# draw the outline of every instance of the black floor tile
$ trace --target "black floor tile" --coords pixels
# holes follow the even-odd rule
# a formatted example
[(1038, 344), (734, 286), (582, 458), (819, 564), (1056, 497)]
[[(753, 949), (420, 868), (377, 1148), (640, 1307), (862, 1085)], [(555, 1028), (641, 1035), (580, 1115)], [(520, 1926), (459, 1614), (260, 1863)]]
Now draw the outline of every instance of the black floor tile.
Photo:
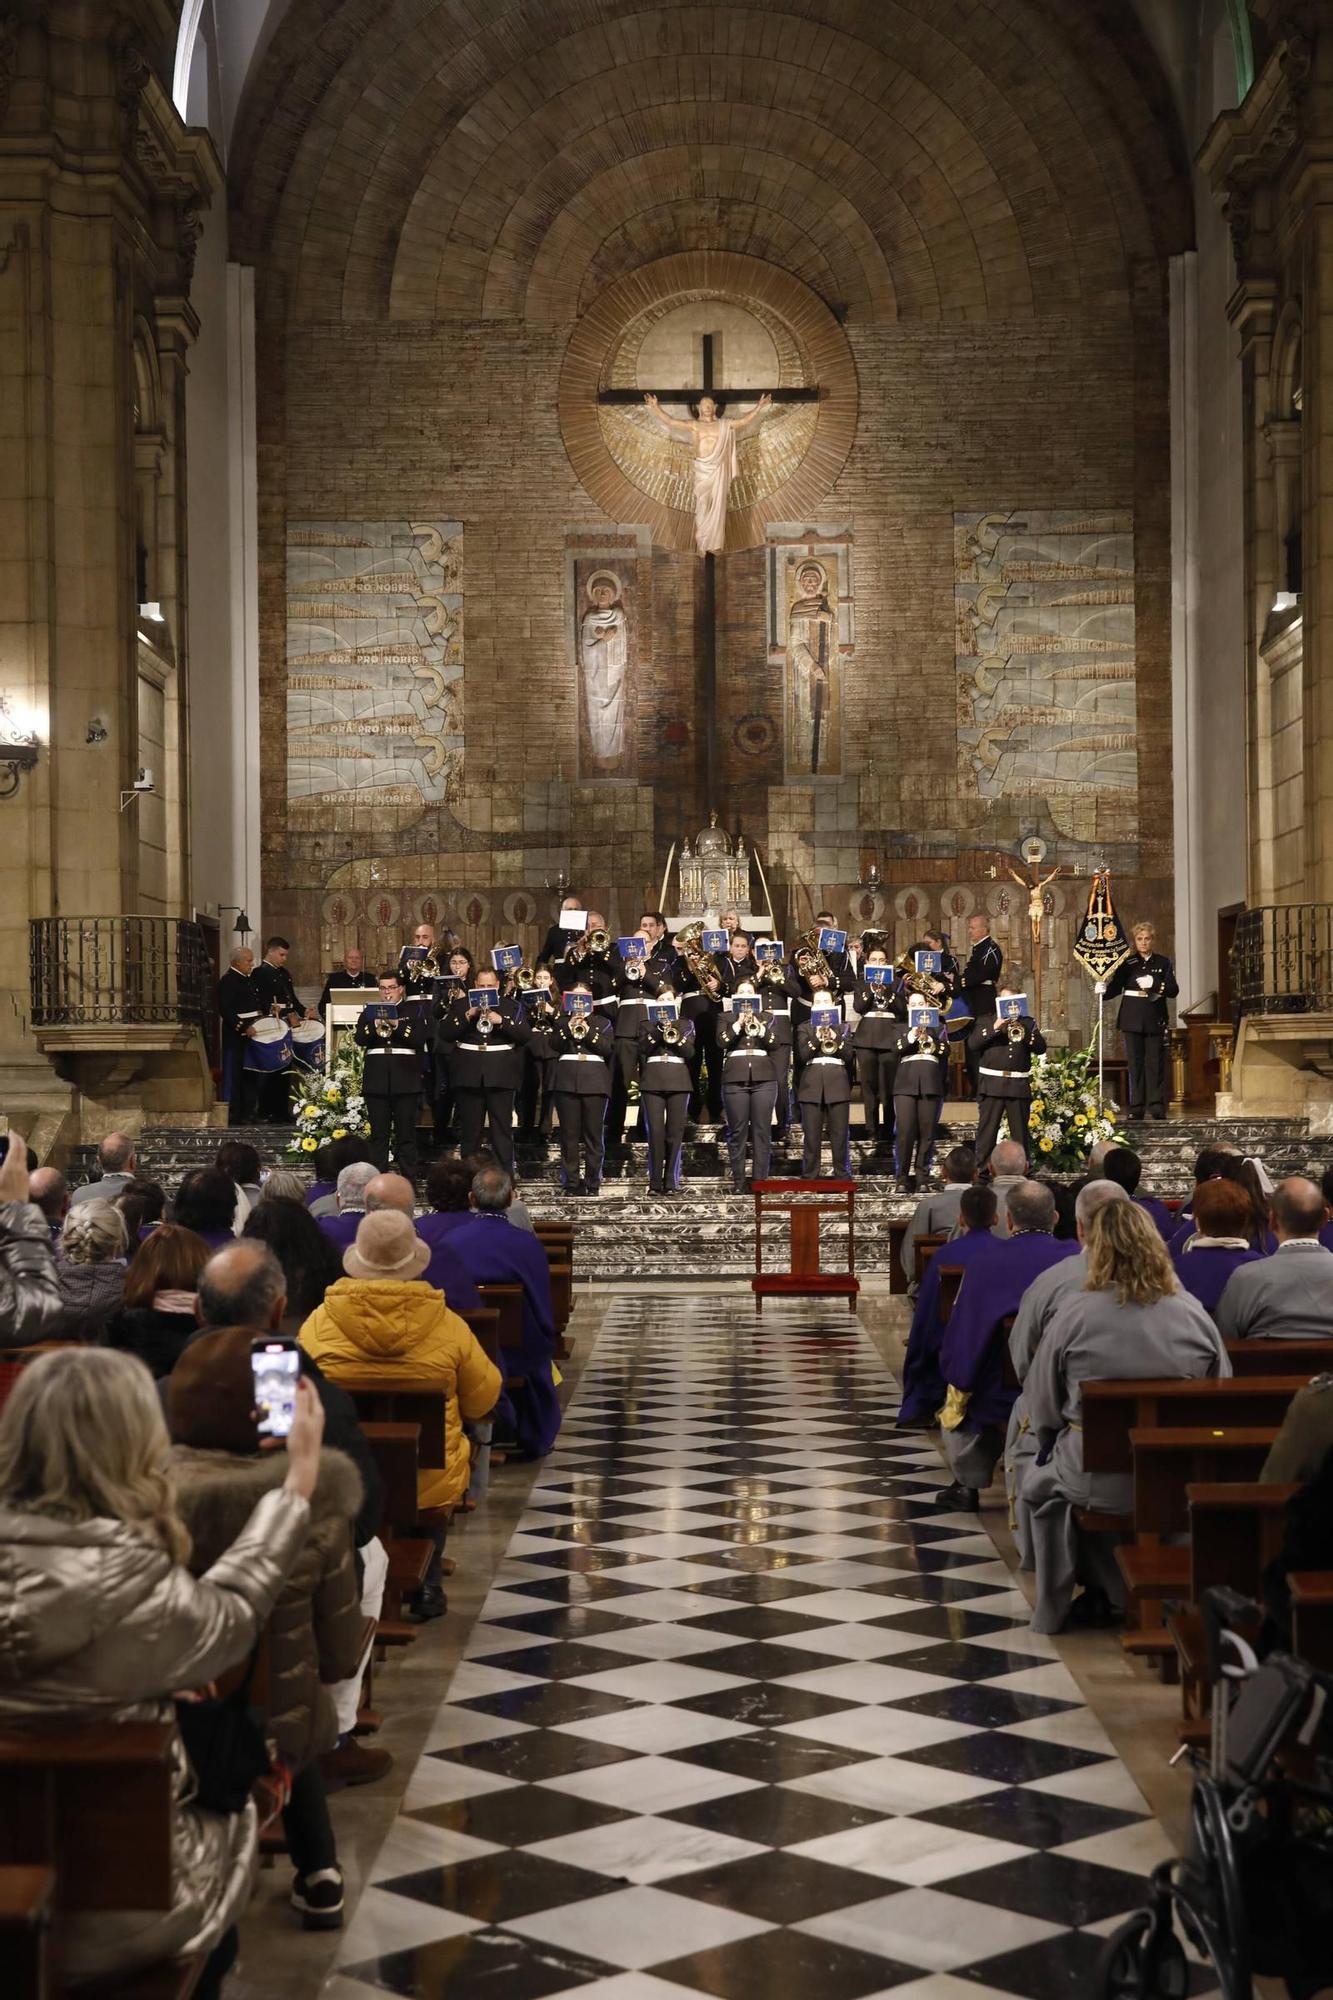
[(869, 1753), (832, 1747), (805, 1738), (757, 1731), (674, 1752), (675, 1757), (704, 1767), (776, 1785), (867, 1760)]
[(1022, 2000), (1093, 2000), (1098, 1992), (1096, 1972), (1103, 1945), (1101, 1937), (1076, 1931), (1064, 1931), (1060, 1935), (985, 1961), (959, 1972), (956, 1977), (1015, 1996)]
[(737, 1641), (780, 1639), (799, 1632), (808, 1632), (811, 1628), (811, 1620), (795, 1611), (785, 1611), (774, 1606), (759, 1604), (711, 1613), (688, 1621), (691, 1628), (729, 1635)]
[(601, 1634), (626, 1630), (626, 1619), (608, 1612), (603, 1612), (590, 1605), (556, 1606), (546, 1611), (525, 1613), (512, 1617), (488, 1618), (487, 1622), (506, 1630), (544, 1636), (554, 1640), (594, 1640)]
[[(780, 1641), (755, 1641), (722, 1648), (700, 1657), (700, 1664), (706, 1663), (708, 1669), (737, 1676), (749, 1680), (774, 1680), (809, 1672), (823, 1663), (820, 1655), (784, 1644)], [(812, 1620), (802, 1620), (807, 1631), (811, 1630)]]
[(861, 1873), (829, 1865), (779, 1849), (671, 1880), (671, 1890), (775, 1924), (793, 1924), (867, 1900), (867, 1877)]
[(625, 1654), (576, 1640), (572, 1641), (554, 1641), (548, 1646), (526, 1648), (510, 1653), (487, 1655), (483, 1663), (486, 1667), (558, 1682), (613, 1670), (625, 1664)]
[[(378, 1888), (495, 1926), (550, 1908), (607, 1893), (620, 1886), (611, 1878), (521, 1851), (507, 1851), (438, 1867), (429, 1868), (377, 1883)], [(582, 1830), (563, 1826), (558, 1831)]]
[(536, 1598), (558, 1603), (591, 1602), (641, 1592), (647, 1587), (621, 1580), (616, 1577), (597, 1573), (555, 1576), (547, 1580), (532, 1578), (497, 1586), (501, 1590), (507, 1590), (526, 1598)]
[(911, 1760), (1006, 1784), (1020, 1784), (1080, 1769), (1107, 1760), (1093, 1753), (1018, 1737), (992, 1730), (910, 1753)]
[(652, 1976), (716, 1996), (716, 2000), (810, 2000), (813, 1994), (824, 2000), (859, 2000), (920, 1976), (920, 1971), (878, 1956), (856, 1951), (797, 1931), (777, 1929), (709, 1951), (654, 1966)]
[(956, 1642), (1015, 1628), (1014, 1616), (959, 1609), (955, 1606), (944, 1604), (915, 1610), (892, 1618), (871, 1620), (869, 1625), (899, 1632), (919, 1634), (922, 1638), (947, 1642)]
[[(917, 1651), (894, 1654), (892, 1665), (906, 1670), (936, 1675), (952, 1680), (983, 1681), (1021, 1672), (1032, 1667), (1031, 1655), (1009, 1653), (996, 1646), (977, 1646), (960, 1641), (940, 1643)], [(488, 1659), (487, 1664), (498, 1664)]]
[(958, 1893), (973, 1901), (986, 1903), (1062, 1925), (1079, 1927), (1131, 1911), (1145, 1903), (1147, 1884), (1142, 1876), (1055, 1854), (1039, 1853), (968, 1874), (958, 1885)]
[(414, 1811), (409, 1818), (512, 1848), (534, 1845), (545, 1839), (591, 1830), (631, 1816), (625, 1812), (528, 1782), (514, 1788)]
[(742, 1839), (760, 1842), (772, 1848), (786, 1847), (864, 1826), (885, 1817), (884, 1813), (784, 1787), (771, 1785), (684, 1807), (663, 1816)]
[(538, 2000), (612, 1975), (616, 1968), (502, 1931), (477, 1931), (340, 1969), (347, 1977), (411, 2000), (488, 2000), (501, 1993), (505, 2000)]
[(1017, 1786), (956, 1805), (923, 1812), (916, 1817), (966, 1833), (1013, 1841), (1034, 1849), (1050, 1849), (1108, 1832), (1133, 1823), (1140, 1816)]
[(821, 1586), (802, 1583), (796, 1575), (764, 1573), (718, 1578), (682, 1586), (686, 1591), (722, 1601), (745, 1602), (762, 1604), (782, 1601), (787, 1598), (810, 1594)]
[[(549, 1725), (445, 1751), (429, 1753), (435, 1758), (527, 1782), (559, 1776), (624, 1761), (634, 1753), (560, 1732)], [(566, 1690), (550, 1689), (552, 1695), (564, 1694)], [(562, 1716), (559, 1720), (584, 1719)]]
[(922, 1694), (888, 1705), (908, 1712), (963, 1723), (979, 1729), (1000, 1729), (1074, 1708), (1077, 1704), (994, 1688), (983, 1682), (972, 1682)]
[(803, 1689), (768, 1683), (753, 1683), (739, 1688), (719, 1690), (679, 1702), (676, 1706), (722, 1719), (769, 1729), (833, 1714), (859, 1704), (839, 1700)]
[[(538, 1682), (466, 1701), (458, 1706), (506, 1720), (547, 1728), (572, 1721), (589, 1719), (639, 1705), (605, 1693), (562, 1682)], [(616, 1655), (616, 1665), (621, 1668), (629, 1663), (624, 1655)]]

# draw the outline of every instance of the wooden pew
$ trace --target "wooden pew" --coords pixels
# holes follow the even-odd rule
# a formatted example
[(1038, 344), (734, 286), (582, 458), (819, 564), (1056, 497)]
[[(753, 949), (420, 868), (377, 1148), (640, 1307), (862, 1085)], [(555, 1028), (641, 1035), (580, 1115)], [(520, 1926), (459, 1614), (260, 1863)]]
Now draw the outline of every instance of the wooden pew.
[(909, 1278), (903, 1262), (903, 1249), (911, 1218), (890, 1219), (888, 1226), (890, 1294), (904, 1295), (908, 1292)]
[(553, 1314), (559, 1340), (557, 1351), (561, 1359), (568, 1359), (573, 1350), (572, 1343), (564, 1336), (573, 1308), (573, 1272), (574, 1224), (558, 1221), (535, 1223), (535, 1231), (547, 1254), (550, 1277)]
[(495, 1309), (498, 1314), (497, 1343), (498, 1347), (497, 1364), (509, 1385), (521, 1378), (508, 1375), (506, 1351), (520, 1349), (523, 1339), (523, 1291), (521, 1285), (486, 1283), (477, 1287), (483, 1305)]
[(1333, 1338), (1326, 1340), (1259, 1340), (1228, 1342), (1227, 1349), (1236, 1375), (1255, 1375), (1300, 1374), (1305, 1382), (1315, 1375), (1333, 1370)]
[(1203, 1623), (1198, 1608), (1205, 1591), (1225, 1585), (1250, 1598), (1261, 1598), (1264, 1569), (1280, 1552), (1285, 1530), (1287, 1503), (1297, 1487), (1248, 1481), (1190, 1484), (1186, 1494), (1190, 1526), (1189, 1575), (1184, 1605), (1167, 1619), (1167, 1629), (1174, 1644), (1180, 1671), (1183, 1713), (1186, 1723), (1207, 1717), (1208, 1691)]
[(498, 1309), (492, 1306), (480, 1306), (464, 1316), (471, 1330), (489, 1359), (498, 1367), (502, 1367), (499, 1340), (500, 1315)]
[(1333, 1672), (1333, 1572), (1292, 1572), (1288, 1578), (1292, 1604), (1293, 1650), (1298, 1656), (1323, 1672)]
[(421, 1428), (419, 1422), (362, 1421), (362, 1429), (374, 1457), (384, 1489), (385, 1501), (382, 1537), (388, 1559), (384, 1612), (376, 1633), (380, 1645), (410, 1645), (419, 1635), (419, 1628), (403, 1618), (404, 1602), (421, 1589), (429, 1569), (433, 1550), (433, 1541), (419, 1533), (418, 1481)]
[(1133, 1464), (1130, 1436), (1134, 1429), (1202, 1427), (1218, 1421), (1225, 1425), (1280, 1425), (1293, 1396), (1306, 1380), (1303, 1375), (1277, 1374), (1226, 1379), (1119, 1379), (1087, 1381), (1082, 1388), (1083, 1465), (1090, 1474), (1130, 1474)]
[(916, 1238), (914, 1250), (914, 1272), (916, 1284), (919, 1288), (930, 1260), (941, 1247), (951, 1239), (942, 1234), (927, 1234)]
[(1133, 1458), (1135, 1543), (1118, 1548), (1116, 1558), (1128, 1595), (1130, 1620), (1121, 1642), (1128, 1654), (1155, 1658), (1169, 1670), (1174, 1670), (1176, 1647), (1162, 1621), (1161, 1606), (1168, 1599), (1185, 1600), (1189, 1594), (1190, 1552), (1189, 1545), (1167, 1546), (1168, 1538), (1186, 1535), (1189, 1525), (1188, 1486), (1257, 1478), (1276, 1434), (1276, 1427), (1207, 1425), (1175, 1428), (1135, 1428), (1130, 1435)]
[[(165, 1723), (98, 1723), (47, 1730), (0, 1731), (0, 1869), (6, 1884), (0, 1903), (0, 1990), (7, 2000), (62, 2000), (67, 1990), (48, 1944), (54, 1940), (44, 1921), (76, 1912), (169, 1911), (173, 1901), (174, 1729)], [(84, 2000), (188, 2000), (203, 1972), (204, 1958), (195, 1956), (77, 1988)]]

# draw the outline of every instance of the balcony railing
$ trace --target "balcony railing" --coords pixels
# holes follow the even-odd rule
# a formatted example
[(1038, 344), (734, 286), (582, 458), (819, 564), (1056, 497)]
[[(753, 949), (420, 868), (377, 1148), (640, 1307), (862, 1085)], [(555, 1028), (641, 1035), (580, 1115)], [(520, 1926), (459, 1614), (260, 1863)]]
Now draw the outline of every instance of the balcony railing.
[(1240, 1014), (1304, 1013), (1333, 1010), (1333, 904), (1294, 904), (1260, 907), (1244, 911), (1238, 918), (1231, 955), (1233, 998)]
[(44, 917), (30, 922), (31, 1018), (36, 1028), (63, 1028), (84, 1026), (193, 1025), (209, 1038), (214, 1016), (212, 970), (202, 930), (195, 922), (158, 917)]

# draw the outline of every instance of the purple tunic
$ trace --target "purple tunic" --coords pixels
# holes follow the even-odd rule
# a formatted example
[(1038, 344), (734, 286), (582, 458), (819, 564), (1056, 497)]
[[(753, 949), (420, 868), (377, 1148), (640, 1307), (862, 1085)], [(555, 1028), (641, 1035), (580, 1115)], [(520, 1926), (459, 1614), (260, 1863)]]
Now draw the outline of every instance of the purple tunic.
[(1003, 1381), (1004, 1347), (994, 1337), (1001, 1320), (1017, 1311), (1026, 1289), (1044, 1270), (1079, 1253), (1078, 1243), (1058, 1240), (1043, 1232), (1029, 1232), (998, 1241), (998, 1256), (978, 1275), (965, 1278), (940, 1343), (940, 1363), (945, 1383), (970, 1395), (964, 1428), (975, 1431), (1006, 1426), (1017, 1392)]
[(939, 1351), (942, 1332), (938, 1315), (941, 1264), (969, 1269), (989, 1261), (1008, 1239), (997, 1238), (988, 1231), (970, 1231), (940, 1247), (929, 1261), (920, 1286), (904, 1358), (902, 1402), (896, 1422), (901, 1426), (931, 1421), (944, 1400), (945, 1385), (940, 1369)]
[(1230, 1247), (1207, 1247), (1197, 1246), (1187, 1251), (1182, 1248), (1173, 1255), (1173, 1264), (1182, 1289), (1194, 1296), (1210, 1314), (1214, 1314), (1223, 1291), (1232, 1273), (1242, 1265), (1259, 1260), (1261, 1253), (1251, 1249), (1240, 1250)]
[(535, 1236), (512, 1228), (503, 1214), (473, 1213), (448, 1233), (449, 1247), (476, 1283), (521, 1284), (524, 1293), (522, 1348), (505, 1350), (506, 1391), (513, 1411), (519, 1448), (526, 1456), (541, 1457), (551, 1450), (560, 1429), (561, 1413), (551, 1369), (557, 1338), (551, 1300), (549, 1262), (545, 1250)]
[(1133, 1201), (1151, 1218), (1165, 1242), (1170, 1242), (1176, 1230), (1176, 1216), (1159, 1200), (1150, 1196), (1134, 1196)]

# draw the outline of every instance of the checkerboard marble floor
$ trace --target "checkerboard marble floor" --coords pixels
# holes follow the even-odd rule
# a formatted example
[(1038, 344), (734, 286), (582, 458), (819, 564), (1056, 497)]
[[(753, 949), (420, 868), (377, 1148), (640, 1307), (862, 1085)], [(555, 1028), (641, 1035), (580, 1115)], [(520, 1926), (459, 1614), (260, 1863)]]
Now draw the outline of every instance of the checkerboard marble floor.
[(1144, 1898), (1144, 1877), (1168, 1845), (1049, 1640), (1027, 1631), (1027, 1606), (976, 1519), (933, 1507), (945, 1475), (930, 1441), (894, 1431), (897, 1387), (855, 1318), (811, 1302), (773, 1306), (757, 1321), (748, 1295), (621, 1299), (608, 1316), (554, 1455), (544, 1466), (351, 1923), (331, 1990), (348, 2000), (371, 1991), (454, 2000), (681, 2000), (682, 1990), (732, 2000), (984, 1999), (988, 1996), (1091, 1996), (1102, 1937)]

